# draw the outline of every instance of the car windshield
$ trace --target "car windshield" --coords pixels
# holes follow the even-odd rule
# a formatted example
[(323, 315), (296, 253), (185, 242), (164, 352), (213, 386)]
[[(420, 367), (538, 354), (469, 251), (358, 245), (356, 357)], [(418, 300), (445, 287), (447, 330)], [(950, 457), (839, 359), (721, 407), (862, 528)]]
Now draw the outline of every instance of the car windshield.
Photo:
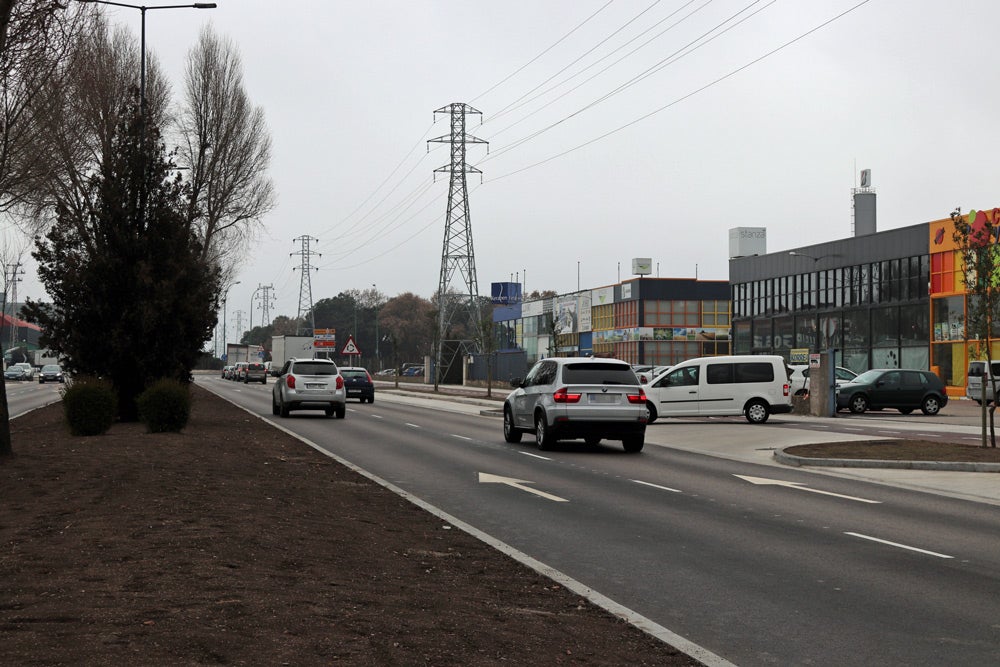
[(871, 383), (877, 380), (883, 372), (879, 370), (869, 370), (859, 375), (850, 382), (862, 384)]
[(570, 384), (602, 384), (625, 385), (636, 385), (640, 383), (631, 368), (627, 365), (597, 362), (599, 363), (568, 364), (563, 368), (562, 375), (563, 382)]
[(305, 375), (322, 376), (333, 375), (337, 375), (337, 368), (335, 364), (331, 363), (309, 362), (298, 362), (293, 365), (292, 372), (296, 374)]
[(47, 365), (42, 368), (42, 372), (60, 372), (61, 368), (57, 365)]

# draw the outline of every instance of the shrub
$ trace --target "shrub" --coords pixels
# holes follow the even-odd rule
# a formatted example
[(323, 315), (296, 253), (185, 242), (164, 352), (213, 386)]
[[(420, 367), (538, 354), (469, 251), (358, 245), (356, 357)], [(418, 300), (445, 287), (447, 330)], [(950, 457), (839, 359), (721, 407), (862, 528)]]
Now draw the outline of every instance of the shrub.
[(101, 379), (90, 377), (74, 378), (71, 384), (64, 389), (62, 402), (66, 418), (71, 434), (75, 436), (91, 436), (106, 433), (114, 423), (117, 413), (117, 397), (110, 383)]
[(146, 389), (137, 399), (137, 404), (140, 420), (146, 424), (149, 432), (153, 433), (168, 432), (178, 432), (182, 430), (189, 420), (191, 405), (191, 399), (188, 385), (173, 379), (164, 378), (155, 382)]

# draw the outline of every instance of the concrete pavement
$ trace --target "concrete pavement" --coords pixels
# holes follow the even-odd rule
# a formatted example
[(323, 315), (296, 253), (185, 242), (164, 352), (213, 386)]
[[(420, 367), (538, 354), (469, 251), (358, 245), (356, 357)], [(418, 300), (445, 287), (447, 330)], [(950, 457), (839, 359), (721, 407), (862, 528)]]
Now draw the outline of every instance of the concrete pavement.
[[(727, 459), (784, 468), (788, 465), (774, 455), (783, 448), (803, 444), (903, 437), (898, 433), (945, 433), (962, 440), (976, 441), (980, 432), (977, 406), (969, 402), (952, 400), (941, 417), (933, 420), (914, 415), (904, 416), (892, 411), (868, 414), (861, 418), (844, 416), (832, 418), (791, 415), (773, 416), (767, 425), (757, 426), (735, 419), (661, 419), (646, 428), (646, 445), (664, 446)], [(941, 470), (894, 469), (871, 467), (799, 468), (816, 474), (855, 479), (1000, 506), (1000, 473)], [(376, 390), (377, 399), (470, 414), (483, 414), (501, 419), (502, 399), (509, 391), (505, 388), (493, 388), (493, 399), (486, 399), (484, 390), (467, 387), (446, 389), (447, 393), (436, 393), (426, 385), (402, 385), (396, 390), (391, 383), (378, 382)], [(869, 429), (873, 424), (897, 435), (878, 434), (874, 436)], [(856, 424), (863, 424), (868, 432), (842, 432)], [(503, 428), (497, 423), (498, 437)]]

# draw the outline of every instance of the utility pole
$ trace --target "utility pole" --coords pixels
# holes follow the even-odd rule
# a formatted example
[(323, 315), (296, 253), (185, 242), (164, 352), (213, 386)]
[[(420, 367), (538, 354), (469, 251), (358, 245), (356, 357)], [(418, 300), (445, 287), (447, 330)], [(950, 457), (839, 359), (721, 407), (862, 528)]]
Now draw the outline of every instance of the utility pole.
[[(10, 305), (11, 307), (11, 314), (9, 322), (10, 326), (10, 349), (16, 348), (18, 328), (14, 323), (15, 313), (17, 301), (17, 283), (21, 282), (25, 272), (20, 262), (5, 265), (5, 269), (9, 270), (9, 274), (5, 273), (5, 298), (8, 291), (11, 295)], [(4, 309), (4, 315), (6, 312), (6, 303)]]
[[(469, 332), (477, 332), (480, 327), (478, 288), (472, 237), (466, 174), (482, 172), (466, 163), (466, 145), (489, 143), (466, 133), (466, 115), (482, 113), (465, 103), (453, 103), (434, 111), (435, 119), (438, 113), (449, 114), (451, 129), (450, 134), (427, 141), (450, 144), (450, 163), (433, 171), (450, 173), (448, 198), (438, 293), (438, 306), (439, 310), (435, 376), (435, 391), (446, 374), (444, 355), (444, 340), (458, 303), (467, 298), (468, 302), (467, 315), (470, 323)], [(464, 293), (450, 294), (451, 279), (456, 271), (462, 273)], [(453, 354), (448, 362), (449, 368), (456, 355), (464, 358), (464, 344)], [(453, 296), (455, 304), (449, 303)]]
[[(296, 318), (298, 323), (297, 335), (302, 335), (302, 318), (307, 313), (311, 319), (311, 331), (315, 332), (315, 315), (313, 309), (311, 286), (311, 272), (319, 269), (310, 264), (311, 255), (321, 256), (321, 253), (310, 250), (310, 243), (320, 241), (316, 238), (304, 235), (293, 240), (300, 243), (301, 247), (298, 253), (301, 260), (301, 266), (292, 268), (301, 270), (299, 301), (298, 310)], [(290, 253), (291, 257), (297, 253)]]

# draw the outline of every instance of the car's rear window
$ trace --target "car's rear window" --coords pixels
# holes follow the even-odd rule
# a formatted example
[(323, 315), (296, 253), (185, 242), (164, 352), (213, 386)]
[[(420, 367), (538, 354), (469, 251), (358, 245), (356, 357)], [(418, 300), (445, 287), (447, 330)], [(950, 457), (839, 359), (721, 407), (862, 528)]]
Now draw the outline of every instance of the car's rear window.
[(367, 379), (367, 372), (362, 369), (342, 369), (341, 374), (346, 378), (358, 378)]
[(337, 365), (330, 363), (307, 362), (298, 362), (293, 365), (292, 372), (296, 374), (305, 375), (337, 375)]
[(263, 364), (255, 363), (253, 363), (248, 365), (248, 370), (262, 371), (266, 369), (265, 368)]
[(635, 385), (640, 384), (635, 374), (629, 366), (620, 364), (598, 363), (570, 364), (564, 365), (562, 372), (562, 381), (568, 384), (598, 384), (621, 385)]

